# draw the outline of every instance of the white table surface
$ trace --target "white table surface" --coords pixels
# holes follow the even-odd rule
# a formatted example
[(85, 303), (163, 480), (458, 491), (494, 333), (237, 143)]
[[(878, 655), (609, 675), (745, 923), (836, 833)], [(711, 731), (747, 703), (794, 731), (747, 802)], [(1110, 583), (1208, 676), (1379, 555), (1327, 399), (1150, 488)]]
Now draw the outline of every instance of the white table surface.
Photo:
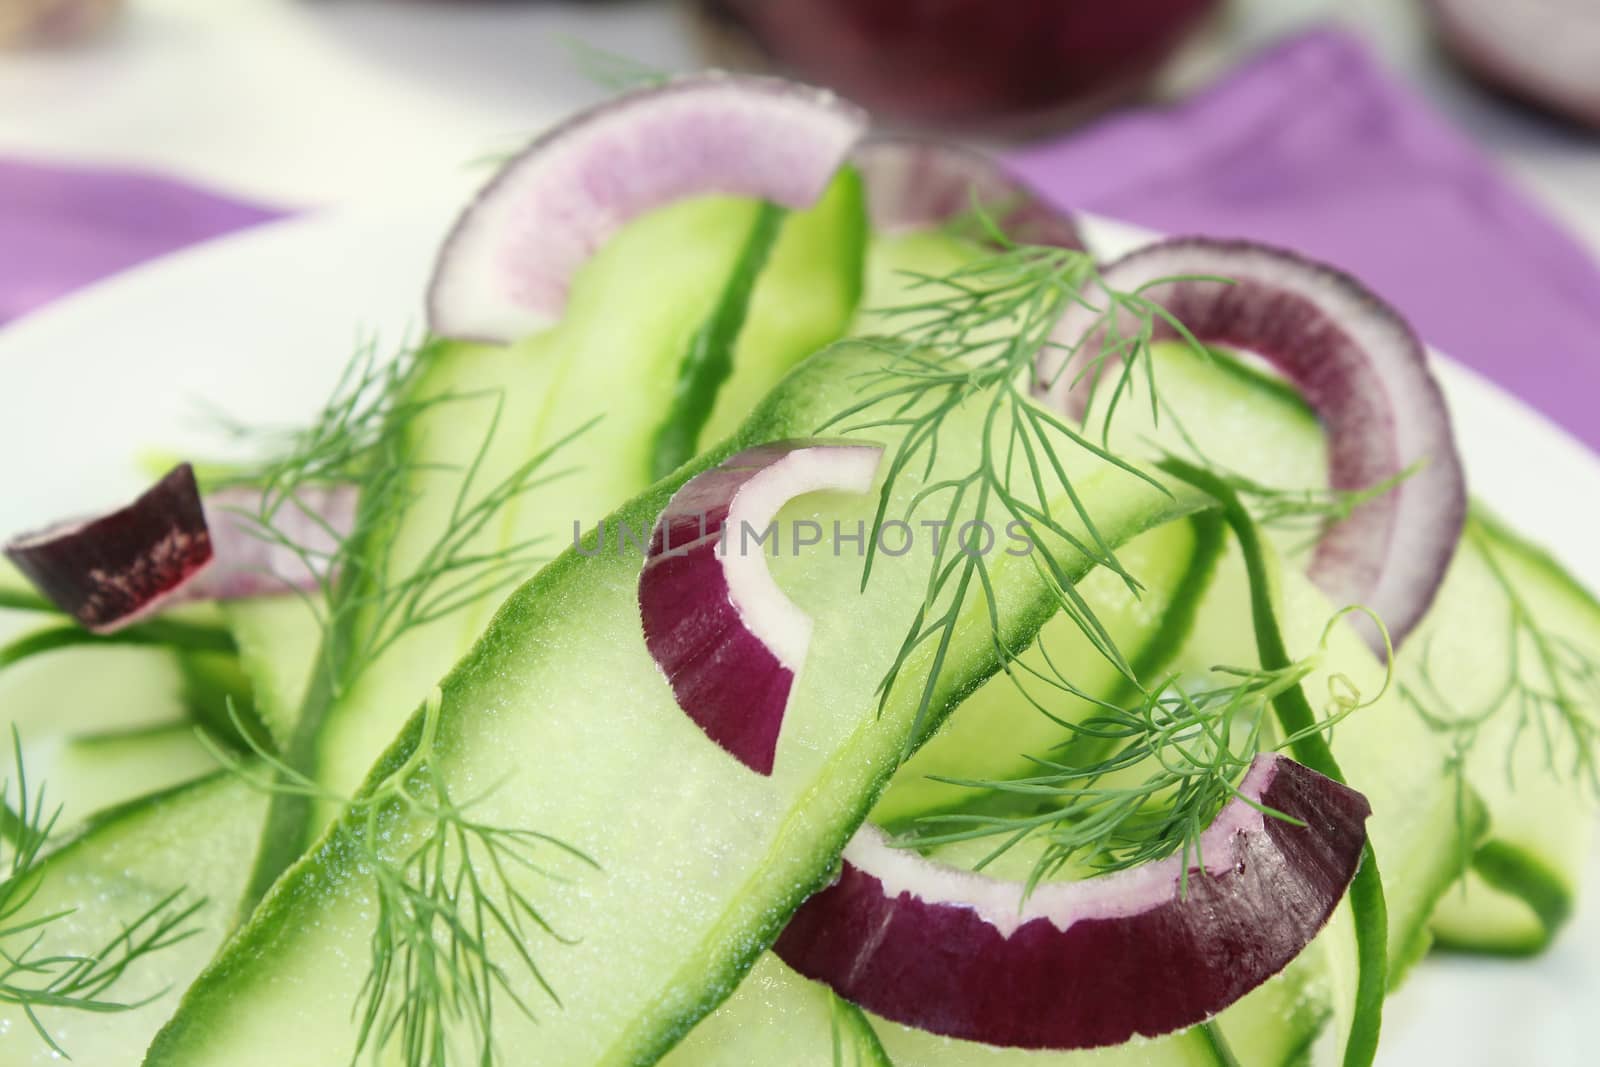
[[(604, 94), (573, 57), (572, 38), (670, 70), (695, 66), (699, 55), (678, 0), (560, 3), (542, 0), (125, 0), (129, 8), (117, 28), (93, 42), (67, 50), (0, 53), (0, 156), (134, 164), (193, 178), (265, 202), (294, 206), (327, 204), (459, 178), (471, 161), (505, 148), (573, 107)], [(1329, 16), (1357, 26), (1445, 112), (1473, 133), (1558, 216), (1600, 249), (1600, 137), (1581, 135), (1519, 112), (1462, 83), (1433, 50), (1411, 0), (1235, 0), (1221, 26), (1182, 70), (1190, 85), (1213, 75), (1241, 55), (1300, 23)]]

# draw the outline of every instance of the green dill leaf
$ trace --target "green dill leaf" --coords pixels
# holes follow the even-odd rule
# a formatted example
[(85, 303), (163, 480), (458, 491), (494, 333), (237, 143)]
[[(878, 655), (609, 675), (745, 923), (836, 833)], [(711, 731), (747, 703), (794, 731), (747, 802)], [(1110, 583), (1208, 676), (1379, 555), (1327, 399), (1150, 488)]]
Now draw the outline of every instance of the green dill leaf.
[(134, 965), (199, 933), (192, 921), (207, 902), (203, 898), (185, 902), (183, 888), (168, 893), (139, 915), (122, 922), (120, 932), (87, 952), (40, 951), (50, 928), (73, 913), (69, 910), (22, 918), (24, 912), (46, 887), (48, 846), (61, 809), (48, 807), (43, 783), (30, 791), (19, 735), (13, 726), (12, 741), (15, 781), (0, 783), (0, 839), (4, 844), (0, 883), (0, 1003), (19, 1007), (39, 1040), (61, 1058), (71, 1058), (38, 1013), (47, 1009), (109, 1014), (137, 1009), (167, 992), (163, 989), (135, 1001), (116, 997), (114, 987)]
[(369, 942), (369, 967), (351, 1011), (358, 1031), (352, 1065), (368, 1052), (376, 1059), (392, 1048), (407, 1067), (444, 1067), (453, 1051), (471, 1045), (483, 1067), (500, 1062), (494, 1043), (494, 1017), (502, 1006), (534, 1020), (537, 1009), (516, 991), (517, 973), (528, 976), (553, 1006), (561, 1006), (558, 993), (543, 976), (533, 947), (541, 938), (558, 946), (574, 943), (551, 925), (522, 884), (529, 879), (559, 878), (544, 857), (555, 853), (598, 871), (598, 863), (576, 847), (532, 829), (488, 824), (471, 815), (477, 797), (462, 802), (453, 797), (437, 764), (437, 736), (443, 696), (436, 688), (424, 705), (414, 747), (405, 760), (379, 782), (355, 797), (339, 797), (262, 747), (255, 746), (248, 763), (213, 745), (215, 758), (250, 786), (268, 793), (331, 800), (341, 805), (344, 838), (357, 848), (376, 895), (376, 916)]

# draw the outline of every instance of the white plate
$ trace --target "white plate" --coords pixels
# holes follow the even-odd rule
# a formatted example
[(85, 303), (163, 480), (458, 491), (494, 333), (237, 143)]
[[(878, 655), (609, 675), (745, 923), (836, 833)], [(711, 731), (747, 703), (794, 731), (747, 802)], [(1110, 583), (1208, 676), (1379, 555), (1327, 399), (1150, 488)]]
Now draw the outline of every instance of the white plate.
[[(204, 412), (211, 407), (248, 420), (293, 424), (309, 416), (358, 342), (398, 346), (421, 329), (421, 292), (436, 244), (462, 200), (460, 189), (412, 198), (403, 205), (289, 221), (195, 248), (104, 283), (0, 331), (0, 533), (115, 503), (139, 489), (144, 478), (129, 458), (147, 446), (216, 453), (216, 435)], [(1389, 1067), (1531, 1064), (1576, 1067), (1593, 1062), (1582, 1039), (1600, 995), (1600, 858), (1598, 853), (1577, 920), (1551, 952), (1535, 962), (1430, 958), (1390, 1003), (1381, 1062)], [(1568, 436), (1486, 381), (1446, 360), (1439, 371), (1452, 404), (1473, 493), (1547, 544), (1590, 588), (1600, 588), (1600, 553), (1592, 539), (1600, 524), (1600, 462)], [(1112, 251), (1141, 243), (1147, 236), (1121, 225), (1097, 222), (1090, 230), (1097, 246)]]

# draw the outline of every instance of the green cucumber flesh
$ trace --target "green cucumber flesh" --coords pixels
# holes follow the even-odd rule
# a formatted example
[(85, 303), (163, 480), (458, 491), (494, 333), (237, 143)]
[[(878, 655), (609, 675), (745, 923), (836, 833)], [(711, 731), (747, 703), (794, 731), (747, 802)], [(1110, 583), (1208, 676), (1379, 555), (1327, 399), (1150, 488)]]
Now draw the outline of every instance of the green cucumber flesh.
[(295, 719), (303, 702), (311, 671), (323, 635), (316, 602), (299, 594), (237, 600), (220, 606), (237, 646), (240, 666), (252, 681), (257, 715), (274, 745), (281, 748), (291, 743)]
[[(1596, 803), (1591, 785), (1571, 771), (1573, 735), (1544, 718), (1522, 722), (1515, 696), (1492, 713), (1469, 748), (1464, 769), (1465, 783), (1488, 811), (1487, 837), (1476, 850), (1468, 876), (1440, 900), (1432, 925), (1436, 940), (1449, 949), (1525, 956), (1545, 949), (1570, 913), (1589, 848)], [(1548, 684), (1529, 643), (1514, 651), (1510, 642), (1510, 603), (1489, 566), (1489, 552), (1543, 631), (1582, 650), (1591, 658), (1600, 657), (1600, 604), (1545, 554), (1481, 512), (1474, 515), (1436, 605), (1404, 657), (1408, 679), (1415, 681), (1425, 655), (1434, 690), (1460, 714), (1475, 714), (1503, 684), (1515, 657), (1539, 686)], [(1572, 691), (1587, 716), (1600, 713), (1584, 692)]]
[[(37, 1008), (39, 1021), (75, 1062), (104, 1067), (124, 1067), (139, 1063), (145, 1046), (175, 1008), (183, 989), (214, 955), (232, 927), (233, 905), (246, 886), (249, 864), (266, 810), (266, 797), (239, 780), (224, 773), (112, 810), (95, 818), (39, 866), (36, 894), (12, 922), (66, 913), (0, 947), (15, 953), (36, 933), (41, 936), (35, 955), (94, 953), (169, 894), (182, 889), (176, 908), (203, 900), (206, 904), (180, 928), (194, 930), (193, 936), (137, 960), (100, 998), (116, 1004), (139, 1004), (133, 1010), (104, 1012), (57, 1008)], [(6, 1065), (60, 1064), (62, 1058), (35, 1034), (19, 1006), (0, 1003), (0, 1040)]]
[(901, 314), (889, 315), (887, 311), (912, 305), (928, 298), (927, 290), (919, 290), (922, 278), (946, 276), (972, 263), (981, 251), (969, 241), (939, 230), (918, 230), (890, 236), (875, 235), (867, 246), (863, 279), (864, 288), (859, 310), (851, 332), (858, 336), (881, 334), (894, 335), (902, 333), (909, 324)]
[[(1448, 846), (1463, 819), (1470, 829), (1484, 817), (1472, 802), (1459, 803), (1446, 763), (1448, 754), (1391, 691), (1380, 704), (1360, 713), (1336, 731), (1333, 751), (1354, 787), (1367, 793), (1376, 811), (1369, 827), (1382, 864), (1390, 912), (1390, 985), (1396, 985), (1431, 943), (1425, 916), (1462, 869), (1461, 851)], [(1152, 422), (1147, 396), (1140, 391), (1122, 399), (1112, 440), (1129, 449), (1149, 449), (1144, 439), (1190, 457), (1195, 446), (1208, 460), (1263, 485), (1291, 490), (1326, 486), (1326, 441), (1314, 413), (1281, 380), (1226, 352), (1197, 353), (1185, 345), (1168, 343), (1154, 349), (1156, 381), (1170, 409)], [(1227, 563), (1236, 576), (1217, 582), (1218, 592), (1192, 628), (1193, 644), (1179, 660), (1198, 670), (1219, 662), (1257, 663), (1253, 649), (1233, 644), (1243, 636), (1234, 621), (1248, 617), (1248, 583), (1242, 578), (1242, 561), (1232, 552)], [(1283, 598), (1289, 619), (1301, 627), (1329, 617), (1333, 609), (1297, 571), (1309, 542), (1307, 527), (1262, 530), (1283, 560)], [(1315, 646), (1321, 622), (1291, 638), (1290, 649), (1297, 656)], [(1371, 667), (1361, 672), (1365, 693), (1382, 683)], [(1308, 682), (1307, 693), (1326, 694), (1326, 675)], [(1339, 643), (1349, 644), (1348, 627), (1339, 627)]]
[(26, 741), (35, 736), (93, 733), (167, 724), (183, 716), (186, 679), (178, 656), (168, 649), (125, 645), (87, 645), (61, 649), (17, 663), (0, 673), (0, 732), (15, 727)]
[(713, 307), (693, 335), (681, 359), (670, 405), (660, 422), (651, 450), (651, 480), (665, 476), (699, 452), (697, 445), (722, 385), (732, 373), (735, 345), (746, 321), (757, 280), (766, 266), (785, 219), (785, 210), (774, 203), (758, 205), (744, 244)]
[[(5, 739), (8, 766), (11, 730), (21, 739), (30, 779), (46, 783), (49, 805), (60, 805), (57, 827), (63, 831), (105, 807), (215, 771), (215, 763), (196, 735), (192, 714), (198, 704), (211, 702), (219, 693), (209, 684), (228, 674), (232, 656), (220, 653), (189, 653), (158, 646), (87, 644), (61, 648), (15, 664), (0, 673), (0, 737)], [(6, 620), (18, 635), (38, 631), (40, 623), (30, 614), (17, 613)], [(53, 616), (47, 627), (60, 624)]]
[(772, 953), (764, 954), (731, 996), (658, 1063), (663, 1067), (748, 1067), (757, 1063), (781, 1063), (788, 1067), (907, 1067), (912, 1061), (892, 1060), (886, 1055), (874, 1026), (863, 1011), (835, 996), (827, 987), (794, 973)]
[(862, 297), (867, 235), (865, 197), (862, 179), (853, 169), (845, 169), (838, 175), (814, 208), (787, 216), (750, 297), (748, 312), (736, 337), (731, 371), (716, 393), (713, 406), (698, 438), (698, 450), (711, 447), (732, 434), (772, 387), (798, 362), (844, 334)]
[[(1444, 747), (1404, 704), (1394, 685), (1374, 704), (1357, 712), (1333, 730), (1331, 749), (1351, 785), (1366, 794), (1374, 809), (1367, 830), (1382, 864), (1390, 924), (1391, 986), (1428, 948), (1427, 920), (1436, 902), (1462, 870), (1462, 857), (1454, 842), (1458, 817), (1457, 798)], [(1248, 615), (1248, 584), (1237, 548), (1230, 543), (1211, 593), (1200, 606), (1191, 644), (1174, 660), (1174, 669), (1204, 670), (1220, 662), (1253, 667), (1260, 663), (1248, 638), (1239, 634), (1235, 621)], [(1323, 664), (1302, 686), (1319, 709), (1332, 697), (1330, 686), (1347, 680), (1367, 700), (1384, 688), (1384, 670), (1348, 625), (1335, 626)], [(1334, 608), (1306, 578), (1290, 568), (1280, 568), (1277, 583), (1286, 643), (1293, 658), (1314, 654)]]
[[(1441, 900), (1430, 924), (1435, 944), (1445, 951), (1527, 958), (1544, 952), (1571, 916), (1577, 891), (1575, 863), (1568, 858), (1553, 866), (1538, 854), (1491, 836), (1474, 849), (1470, 870)], [(1586, 843), (1576, 834), (1572, 843), (1575, 855), (1583, 856)]]
[[(54, 771), (71, 761), (84, 773), (68, 775), (65, 793), (71, 799), (84, 789), (111, 790), (113, 783), (137, 779), (139, 798), (104, 810), (73, 831), (39, 867), (36, 895), (18, 918), (63, 914), (45, 927), (44, 950), (83, 955), (99, 950), (124, 923), (132, 922), (168, 894), (182, 890), (177, 907), (204, 900), (205, 904), (182, 929), (194, 929), (191, 937), (145, 956), (100, 998), (112, 1003), (132, 1003), (154, 998), (131, 1011), (40, 1010), (40, 1020), (74, 1060), (100, 1067), (130, 1067), (141, 1062), (150, 1039), (176, 1008), (183, 989), (196, 978), (240, 920), (254, 856), (269, 812), (267, 795), (231, 771), (216, 772), (213, 752), (199, 744), (193, 724), (184, 722), (76, 739), (67, 746)], [(304, 600), (292, 598), (296, 611), (276, 609), (270, 599), (231, 604), (225, 612), (242, 647), (254, 647), (243, 659), (263, 722), (290, 725), (317, 647), (302, 638), (310, 611)], [(0, 1034), (6, 1035), (7, 1065), (61, 1062), (14, 1008), (0, 1006)], [(149, 794), (151, 767), (185, 762), (191, 777), (213, 772), (188, 784)], [(50, 768), (43, 769), (53, 787), (63, 783)], [(21, 946), (7, 942), (0, 947), (15, 953)], [(266, 769), (256, 765), (248, 771), (260, 777)], [(30, 763), (36, 781), (41, 771)]]
[(50, 795), (63, 803), (62, 828), (70, 827), (77, 816), (89, 814), (214, 773), (219, 768), (212, 749), (203, 742), (194, 723), (185, 718), (173, 722), (139, 729), (40, 741), (25, 752), (30, 777), (48, 784)]
[[(413, 498), (397, 529), (374, 532), (388, 584), (415, 574), (450, 526), (454, 504), (498, 410), (498, 423), (466, 494), (480, 498), (534, 455), (582, 429), (596, 412), (602, 418), (551, 460), (551, 470), (570, 472), (507, 503), (465, 548), (491, 556), (531, 542), (553, 555), (614, 506), (649, 484), (658, 429), (686, 350), (723, 295), (761, 205), (716, 196), (680, 202), (634, 221), (587, 264), (575, 280), (566, 318), (552, 330), (507, 348), (444, 343), (434, 347), (414, 389), (417, 398), (455, 396), (427, 411), (409, 431), (418, 469)], [(845, 175), (813, 210), (789, 214), (752, 294), (726, 389), (741, 397), (761, 394), (806, 353), (844, 331), (859, 290), (859, 263), (848, 250), (859, 249), (864, 222), (858, 181)], [(288, 753), (336, 796), (351, 792), (415, 707), (485, 627), (507, 586), (433, 622), (413, 627), (336, 695), (327, 677), (314, 684)], [(298, 834), (293, 827), (297, 805), (278, 824), (259, 864), (257, 885), (261, 890), (335, 812), (335, 804), (322, 804)], [(358, 615), (333, 640), (358, 647), (377, 624)], [(730, 417), (718, 401), (706, 429), (719, 428)]]
[[(1164, 406), (1160, 413), (1152, 413), (1142, 374), (1136, 375), (1131, 391), (1119, 400), (1110, 440), (1115, 450), (1130, 455), (1147, 455), (1164, 450), (1189, 460), (1197, 460), (1196, 448), (1210, 466), (1250, 478), (1261, 486), (1294, 491), (1324, 489), (1327, 485), (1326, 439), (1316, 415), (1292, 387), (1269, 372), (1255, 367), (1246, 357), (1215, 349), (1200, 353), (1182, 343), (1164, 342), (1152, 346), (1153, 372)], [(1284, 561), (1303, 565), (1315, 530), (1302, 525), (1262, 530)], [(1089, 424), (1098, 426), (1111, 396), (1108, 381), (1097, 395)]]
[[(567, 943), (540, 943), (539, 967), (566, 1007), (551, 1008), (529, 979), (513, 975), (519, 993), (542, 1009), (535, 1024), (507, 1008), (496, 1013), (497, 1039), (505, 1048), (538, 1047), (544, 1062), (592, 1067), (653, 1062), (731, 991), (800, 900), (824, 882), (844, 840), (858, 826), (908, 740), (921, 688), (897, 685), (879, 714), (876, 688), (924, 594), (927, 560), (882, 561), (864, 593), (857, 558), (774, 559), (775, 577), (816, 623), (809, 658), (797, 680), (772, 778), (753, 774), (705, 738), (682, 712), (644, 648), (637, 618), (638, 553), (624, 550), (590, 557), (569, 551), (511, 596), (480, 641), (444, 682), (433, 765), (451, 786), (473, 796), (499, 782), (474, 811), (483, 823), (534, 828), (593, 856), (599, 871), (551, 857), (562, 879), (533, 879), (524, 887)], [(367, 972), (373, 888), (362, 875), (361, 852), (402, 853), (408, 827), (384, 823), (386, 834), (370, 839), (359, 820), (345, 819), (280, 880), (238, 937), (187, 994), (182, 1009), (152, 1047), (151, 1065), (344, 1064), (355, 1044), (349, 1016)], [(807, 435), (856, 399), (858, 376), (884, 359), (870, 346), (839, 345), (805, 362), (771, 395), (736, 438), (696, 462), (702, 468), (751, 443)], [(1190, 494), (1165, 495), (1085, 454), (1066, 457), (1106, 536), (1120, 542), (1197, 506)], [(971, 625), (958, 626), (934, 695), (933, 721), (998, 667), (981, 605), (968, 603)], [(1005, 639), (1026, 642), (1055, 604), (1031, 561), (1009, 558), (990, 564)], [(780, 519), (870, 520), (876, 500), (821, 494), (796, 501)], [(975, 461), (981, 412), (954, 414), (932, 478)], [(612, 519), (646, 530), (690, 467), (629, 503)], [(415, 718), (371, 779), (379, 780), (413, 753), (422, 723)], [(933, 652), (925, 646), (908, 660), (909, 679), (926, 673)], [(921, 480), (906, 474), (891, 506), (904, 507)], [(1082, 576), (1088, 564), (1055, 545), (1064, 566)]]
[[(1058, 719), (1077, 723), (1094, 712), (1095, 704), (1029, 683), (1029, 669), (1048, 674), (1050, 662), (1064, 668), (1070, 681), (1084, 693), (1104, 699), (1119, 694), (1120, 671), (1096, 651), (1076, 623), (1063, 613), (1044, 626), (1035, 644), (1018, 657), (1017, 678), (999, 675), (963, 702), (942, 727), (899, 770), (872, 815), (873, 822), (894, 830), (911, 820), (964, 804), (972, 790), (934, 780), (935, 776), (1004, 781), (1037, 772), (1029, 757), (1060, 757), (1059, 746), (1074, 736)], [(1211, 551), (1200, 543), (1193, 522), (1168, 524), (1135, 539), (1117, 553), (1119, 561), (1145, 588), (1137, 594), (1116, 574), (1099, 567), (1077, 587), (1131, 664), (1158, 658), (1166, 638), (1161, 623), (1170, 615), (1183, 619), (1173, 600), (1192, 571), (1209, 572)], [(1019, 682), (1048, 708), (1053, 719), (1018, 693)]]

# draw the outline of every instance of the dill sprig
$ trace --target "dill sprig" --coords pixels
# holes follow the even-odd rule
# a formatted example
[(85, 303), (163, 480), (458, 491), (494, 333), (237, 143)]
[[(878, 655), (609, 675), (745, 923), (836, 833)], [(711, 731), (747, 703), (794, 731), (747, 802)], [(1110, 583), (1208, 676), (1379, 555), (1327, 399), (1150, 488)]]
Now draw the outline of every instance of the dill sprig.
[(11, 780), (0, 783), (0, 841), (5, 843), (4, 879), (0, 881), (0, 1004), (19, 1008), (40, 1040), (57, 1056), (71, 1059), (38, 1013), (48, 1009), (109, 1013), (132, 1011), (164, 995), (164, 988), (134, 1001), (115, 998), (112, 988), (139, 962), (182, 942), (200, 932), (190, 922), (205, 904), (204, 898), (182, 903), (185, 889), (170, 891), (139, 915), (123, 923), (119, 932), (90, 952), (82, 954), (43, 949), (51, 928), (76, 913), (72, 908), (28, 918), (20, 917), (46, 886), (47, 849), (61, 809), (48, 807), (43, 783), (30, 792), (19, 736), (13, 727), (12, 742), (15, 769), (16, 807), (11, 806)]
[(1509, 721), (1509, 735), (1496, 740), (1503, 746), (1504, 771), (1508, 784), (1515, 789), (1517, 758), (1531, 735), (1542, 748), (1544, 768), (1558, 779), (1581, 783), (1600, 797), (1600, 662), (1578, 644), (1544, 629), (1506, 571), (1489, 536), (1469, 524), (1465, 538), (1482, 560), (1504, 602), (1507, 661), (1501, 683), (1471, 708), (1460, 708), (1446, 695), (1433, 670), (1434, 643), (1430, 635), (1399, 693), (1419, 717), (1450, 744), (1447, 766), (1455, 782), (1458, 834), (1463, 852), (1470, 852), (1468, 770), (1487, 728)]
[(270, 503), (269, 514), (297, 500), (296, 493), (312, 485), (335, 485), (363, 475), (382, 473), (375, 469), (385, 439), (426, 411), (430, 404), (408, 400), (407, 393), (430, 349), (426, 346), (403, 348), (397, 356), (389, 357), (375, 339), (362, 340), (342, 368), (320, 409), (305, 424), (285, 429), (242, 422), (221, 411), (212, 415), (219, 430), (265, 458), (243, 464), (218, 465), (217, 489), (237, 486), (258, 489)]
[[(1087, 738), (1110, 749), (1106, 756), (1081, 762), (1028, 756), (1040, 773), (1019, 779), (987, 780), (939, 777), (934, 780), (1015, 801), (1020, 810), (956, 812), (924, 817), (904, 845), (920, 848), (995, 838), (995, 847), (975, 865), (980, 870), (1026, 840), (1040, 845), (1028, 882), (1028, 891), (1075, 863), (1096, 874), (1131, 868), (1181, 852), (1185, 888), (1190, 867), (1203, 865), (1199, 839), (1227, 801), (1239, 796), (1238, 787), (1253, 759), (1264, 749), (1284, 750), (1310, 734), (1325, 734), (1350, 715), (1374, 702), (1388, 686), (1366, 701), (1343, 674), (1331, 674), (1325, 712), (1312, 725), (1282, 737), (1274, 727), (1273, 702), (1285, 691), (1298, 687), (1321, 666), (1329, 635), (1350, 608), (1329, 620), (1317, 652), (1277, 669), (1216, 666), (1204, 680), (1189, 680), (1172, 673), (1129, 707), (1094, 699), (1095, 713), (1078, 723), (1057, 719), (1076, 737)], [(1046, 667), (1030, 669), (1037, 680), (1082, 697), (1045, 657)], [(1295, 821), (1245, 797), (1268, 816)]]
[[(352, 1009), (359, 1030), (351, 1064), (370, 1051), (375, 1062), (393, 1046), (407, 1067), (446, 1067), (453, 1051), (471, 1044), (482, 1067), (498, 1062), (492, 1024), (502, 1004), (532, 1020), (536, 1010), (517, 990), (517, 971), (529, 978), (556, 1007), (560, 997), (541, 971), (531, 945), (540, 936), (569, 945), (520, 886), (518, 877), (561, 878), (545, 858), (554, 853), (598, 870), (593, 858), (554, 837), (531, 829), (494, 825), (472, 817), (471, 810), (489, 794), (457, 802), (435, 760), (443, 696), (436, 687), (424, 705), (418, 741), (404, 763), (356, 798), (335, 794), (252, 742), (256, 762), (246, 764), (212, 744), (214, 757), (249, 784), (272, 795), (290, 794), (339, 804), (351, 829), (345, 839), (354, 843), (376, 893), (376, 922), (369, 940), (369, 968)], [(407, 842), (396, 857), (383, 847), (397, 841)]]
[[(484, 469), (500, 432), (506, 401), (503, 389), (451, 390), (416, 396), (420, 369), (434, 350), (430, 344), (386, 360), (371, 344), (361, 347), (347, 365), (326, 403), (306, 428), (287, 435), (263, 435), (277, 457), (236, 474), (231, 481), (260, 490), (255, 507), (233, 510), (250, 534), (288, 553), (318, 581), (315, 590), (285, 589), (304, 596), (324, 631), (319, 656), (334, 697), (406, 634), (509, 588), (545, 559), (539, 537), (485, 549), (478, 548), (478, 539), (516, 500), (571, 471), (548, 469), (554, 457), (599, 421), (598, 416), (522, 462), (488, 485)], [(476, 449), (462, 468), (441, 531), (403, 568), (394, 557), (394, 532), (419, 499), (418, 475), (444, 469), (420, 459), (419, 420), (450, 406), (484, 401), (494, 405)], [(361, 501), (354, 531), (342, 532), (320, 514), (314, 491), (351, 482), (360, 485)], [(234, 424), (233, 433), (245, 437), (262, 432)]]
[[(863, 568), (862, 586), (869, 581), (895, 487), (903, 473), (920, 468), (931, 478), (945, 423), (958, 410), (981, 410), (983, 443), (980, 461), (972, 471), (927, 485), (909, 503), (905, 518), (928, 506), (953, 533), (960, 518), (986, 524), (996, 511), (1030, 529), (1052, 534), (1092, 563), (1114, 572), (1136, 593), (1140, 583), (1124, 569), (1078, 491), (1061, 448), (1083, 451), (1165, 492), (1160, 482), (1063, 417), (1035, 401), (1069, 374), (1093, 396), (1109, 388), (1106, 425), (1138, 374), (1155, 397), (1155, 379), (1149, 354), (1157, 323), (1165, 321), (1200, 351), (1204, 349), (1160, 306), (1139, 292), (1122, 293), (1103, 285), (1092, 256), (1080, 250), (1018, 244), (1006, 236), (982, 209), (972, 213), (990, 245), (996, 249), (942, 276), (908, 272), (910, 300), (874, 313), (897, 334), (861, 340), (889, 356), (884, 365), (863, 375), (863, 398), (829, 419), (819, 430), (892, 428), (903, 435), (890, 456)], [(962, 610), (973, 593), (985, 596), (1000, 658), (1008, 662), (1017, 652), (1002, 646), (985, 553), (971, 551), (946, 536), (933, 553), (925, 599), (879, 689), (884, 701), (915, 650), (932, 646), (932, 664), (924, 680), (906, 754), (920, 738)], [(1105, 658), (1134, 682), (1133, 670), (1053, 552), (1030, 554), (1059, 604)], [(1078, 304), (1096, 311), (1098, 327), (1066, 344), (1053, 336), (1062, 315)], [(1065, 508), (1075, 516), (1083, 535), (1068, 526)]]

